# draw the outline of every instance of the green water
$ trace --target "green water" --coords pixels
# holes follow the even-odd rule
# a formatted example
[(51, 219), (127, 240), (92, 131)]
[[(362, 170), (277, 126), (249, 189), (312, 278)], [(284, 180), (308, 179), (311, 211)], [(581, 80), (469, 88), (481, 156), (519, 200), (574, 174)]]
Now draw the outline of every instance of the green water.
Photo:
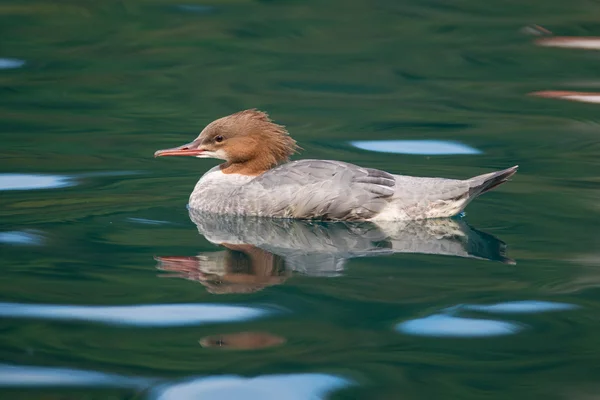
[[(182, 6), (172, 1), (6, 1), (0, 2), (0, 57), (26, 61), (22, 67), (0, 69), (0, 174), (25, 174), (14, 178), (1, 175), (0, 205), (0, 396), (9, 399), (123, 399), (156, 397), (162, 387), (197, 378), (227, 375), (258, 379), (237, 382), (246, 394), (232, 398), (287, 398), (320, 385), (335, 399), (481, 399), (587, 399), (600, 391), (599, 287), (600, 283), (600, 132), (598, 105), (537, 98), (525, 95), (536, 90), (597, 90), (600, 52), (537, 47), (522, 27), (536, 23), (560, 35), (600, 36), (599, 5), (590, 1), (327, 1), (223, 1)], [(186, 200), (199, 176), (217, 163), (212, 160), (152, 158), (154, 150), (187, 143), (211, 120), (253, 106), (264, 110), (289, 129), (304, 150), (299, 157), (337, 159), (404, 174), (464, 178), (519, 164), (521, 169), (512, 181), (469, 205), (465, 220), (417, 228), (400, 243), (436, 242), (436, 231), (456, 246), (476, 252), (479, 258), (414, 252), (389, 254), (394, 242), (371, 226), (317, 225), (256, 226), (240, 220), (216, 233), (245, 238), (239, 248), (228, 249), (209, 242), (188, 215)], [(476, 155), (421, 155), (380, 153), (351, 147), (351, 140), (455, 140), (481, 151)], [(4, 190), (41, 174), (57, 176), (59, 188)], [(443, 319), (432, 337), (401, 329), (430, 317)], [(289, 258), (302, 234), (310, 236), (302, 252), (327, 244), (340, 254), (321, 253)], [(239, 320), (210, 307), (219, 304), (265, 313), (255, 319)], [(259, 348), (243, 349), (232, 345), (243, 332), (263, 332)], [(120, 309), (111, 306), (172, 305), (191, 304), (189, 311)], [(472, 308), (517, 301), (543, 301), (500, 312)], [(214, 271), (224, 265), (231, 269), (224, 278)], [(299, 381), (281, 385), (281, 373)], [(187, 257), (158, 262), (155, 257)], [(203, 320), (215, 312), (221, 321)], [(151, 322), (139, 325), (144, 314)]]

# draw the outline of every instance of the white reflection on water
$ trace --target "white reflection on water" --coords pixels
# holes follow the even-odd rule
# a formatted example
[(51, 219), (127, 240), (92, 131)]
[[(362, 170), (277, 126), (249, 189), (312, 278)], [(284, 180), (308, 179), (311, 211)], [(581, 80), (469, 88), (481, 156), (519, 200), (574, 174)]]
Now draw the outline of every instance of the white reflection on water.
[(9, 173), (0, 174), (0, 191), (5, 190), (21, 190), (44, 189), (58, 188), (70, 186), (74, 184), (73, 180), (68, 176), (56, 175), (32, 174)]
[(530, 93), (530, 95), (545, 98), (550, 98), (581, 102), (592, 103), (600, 103), (600, 93), (596, 92), (584, 92), (566, 91), (548, 90), (546, 91), (539, 91)]
[(239, 399), (250, 400), (291, 400), (318, 399), (323, 398), (330, 392), (347, 386), (351, 384), (349, 380), (331, 375), (313, 373), (315, 374), (268, 375), (251, 378), (247, 378), (236, 376), (226, 376), (199, 378), (163, 387), (155, 391), (153, 399), (160, 400), (205, 399), (226, 400), (235, 400)]
[(561, 97), (567, 100), (583, 102), (588, 103), (600, 103), (600, 94), (596, 93), (588, 93), (590, 94), (573, 95), (569, 95)]
[(463, 318), (455, 315), (463, 311), (494, 313), (506, 313), (521, 314), (572, 310), (580, 307), (572, 304), (546, 301), (527, 300), (523, 301), (514, 301), (498, 303), (487, 305), (479, 305), (461, 304), (441, 310), (441, 313), (426, 317), (407, 321), (397, 324), (395, 330), (409, 335), (447, 337), (482, 337), (514, 334), (524, 329), (525, 325), (512, 322), (506, 322), (488, 319)]
[(458, 142), (437, 140), (375, 140), (371, 141), (353, 141), (349, 143), (353, 146), (365, 150), (379, 152), (420, 155), (447, 155), (470, 154), (481, 154), (481, 151), (467, 145)]
[(12, 245), (41, 245), (43, 242), (43, 237), (40, 235), (32, 232), (24, 231), (8, 231), (4, 232), (0, 232), (0, 243)]
[(418, 336), (468, 338), (497, 336), (514, 334), (523, 329), (523, 326), (515, 323), (484, 319), (464, 318), (441, 314), (418, 319), (410, 320), (396, 325), (396, 330), (402, 333)]
[(254, 400), (283, 399), (290, 400), (321, 399), (331, 392), (353, 384), (350, 380), (337, 376), (319, 373), (267, 375), (250, 378), (231, 375), (200, 377), (177, 382), (168, 382), (162, 379), (126, 376), (114, 374), (65, 368), (26, 366), (19, 366), (0, 364), (0, 387), (115, 387), (139, 390), (154, 387), (149, 393), (151, 399), (160, 400), (212, 399), (217, 400), (237, 399)]
[(0, 191), (5, 190), (23, 190), (50, 189), (68, 187), (77, 184), (77, 181), (86, 178), (133, 175), (142, 173), (138, 171), (101, 171), (99, 172), (92, 172), (76, 174), (71, 176), (65, 175), (57, 175), (26, 173), (0, 173)]
[(19, 68), (26, 64), (24, 60), (8, 58), (0, 58), (0, 69), (10, 69)]
[(274, 313), (275, 309), (219, 304), (170, 304), (148, 305), (118, 306), (81, 306), (13, 303), (0, 303), (0, 316), (18, 318), (37, 318), (55, 320), (71, 320), (96, 322), (110, 324), (149, 327), (159, 327), (197, 325), (211, 323), (222, 323), (251, 320)]
[(570, 310), (580, 308), (576, 305), (565, 303), (542, 301), (533, 301), (518, 301), (498, 303), (489, 305), (467, 305), (463, 306), (464, 309), (492, 313), (534, 313)]
[(581, 49), (596, 50), (600, 50), (600, 37), (577, 37), (557, 36), (552, 37), (548, 37), (539, 39), (534, 42), (540, 46), (553, 47), (572, 48)]
[(8, 387), (57, 386), (99, 386), (122, 387), (134, 387), (147, 386), (151, 380), (144, 378), (132, 378), (114, 374), (108, 374), (100, 372), (80, 370), (65, 368), (26, 366), (17, 366), (0, 364), (0, 386)]

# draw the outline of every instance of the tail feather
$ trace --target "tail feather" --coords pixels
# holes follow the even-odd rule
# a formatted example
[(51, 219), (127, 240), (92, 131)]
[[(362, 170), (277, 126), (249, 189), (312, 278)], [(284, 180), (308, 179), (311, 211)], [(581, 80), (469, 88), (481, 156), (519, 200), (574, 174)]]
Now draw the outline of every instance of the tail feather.
[(469, 197), (473, 198), (491, 190), (504, 183), (508, 181), (517, 171), (519, 165), (500, 171), (490, 173), (474, 177), (468, 180), (471, 184), (469, 192)]

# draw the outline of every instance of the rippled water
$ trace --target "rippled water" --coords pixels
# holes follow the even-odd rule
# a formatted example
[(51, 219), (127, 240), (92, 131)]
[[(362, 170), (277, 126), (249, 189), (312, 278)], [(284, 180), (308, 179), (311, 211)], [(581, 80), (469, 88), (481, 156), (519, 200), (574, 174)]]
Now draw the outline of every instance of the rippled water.
[[(345, 398), (576, 399), (597, 396), (600, 359), (598, 332), (600, 269), (600, 125), (598, 121), (598, 5), (592, 2), (399, 2), (233, 1), (206, 3), (155, 1), (27, 3), (9, 0), (0, 4), (0, 98), (2, 153), (0, 164), (0, 251), (2, 255), (0, 314), (0, 398), (146, 399), (233, 398), (264, 399)], [(298, 157), (336, 159), (410, 175), (464, 178), (519, 164), (520, 170), (513, 180), (470, 204), (462, 218), (411, 223), (316, 223), (215, 217), (186, 210), (187, 197), (201, 174), (216, 164), (214, 160), (152, 158), (155, 150), (187, 143), (211, 120), (253, 106), (264, 110), (288, 129), (304, 150)]]
[(465, 154), (480, 154), (480, 151), (466, 145), (459, 143), (447, 141), (431, 140), (380, 140), (378, 141), (354, 141), (350, 143), (360, 149), (371, 151), (389, 153), (424, 155), (442, 155)]

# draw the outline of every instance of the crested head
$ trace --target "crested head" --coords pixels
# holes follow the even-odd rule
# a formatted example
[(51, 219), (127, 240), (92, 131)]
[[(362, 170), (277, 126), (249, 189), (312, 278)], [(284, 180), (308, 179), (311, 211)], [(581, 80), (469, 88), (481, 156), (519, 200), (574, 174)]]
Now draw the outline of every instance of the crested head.
[[(212, 142), (218, 147), (222, 147), (225, 154), (224, 159), (228, 162), (223, 171), (227, 173), (227, 168), (238, 170), (244, 169), (254, 174), (261, 173), (281, 163), (287, 162), (289, 158), (297, 149), (296, 141), (290, 137), (284, 126), (274, 123), (269, 117), (267, 113), (254, 109), (249, 109), (219, 119), (209, 124), (200, 135), (208, 142)], [(245, 168), (241, 168), (241, 164), (245, 164)]]
[(249, 109), (213, 121), (204, 128), (196, 140), (189, 144), (174, 149), (162, 150), (155, 153), (156, 156), (171, 155), (188, 155), (200, 158), (215, 158), (227, 161), (220, 166), (223, 173), (237, 173), (247, 175), (258, 175), (272, 168), (277, 165), (288, 161), (290, 156), (297, 151), (298, 147), (294, 139), (290, 137), (284, 126), (274, 123), (265, 112), (254, 109)]

